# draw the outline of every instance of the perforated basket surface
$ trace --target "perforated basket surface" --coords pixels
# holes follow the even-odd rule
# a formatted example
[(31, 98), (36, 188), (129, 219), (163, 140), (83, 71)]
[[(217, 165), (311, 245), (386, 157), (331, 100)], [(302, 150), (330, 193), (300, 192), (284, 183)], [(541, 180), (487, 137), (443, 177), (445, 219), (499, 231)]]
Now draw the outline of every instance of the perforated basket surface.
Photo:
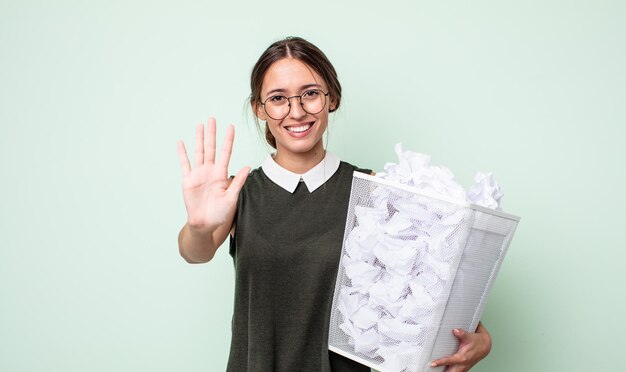
[(450, 330), (458, 328), (474, 331), (480, 318), (490, 289), (520, 218), (480, 207), (454, 202), (420, 192), (405, 186), (355, 172), (353, 180), (341, 258), (334, 295), (329, 334), (329, 349), (383, 372), (434, 371), (429, 365), (432, 360), (456, 352), (458, 343)]

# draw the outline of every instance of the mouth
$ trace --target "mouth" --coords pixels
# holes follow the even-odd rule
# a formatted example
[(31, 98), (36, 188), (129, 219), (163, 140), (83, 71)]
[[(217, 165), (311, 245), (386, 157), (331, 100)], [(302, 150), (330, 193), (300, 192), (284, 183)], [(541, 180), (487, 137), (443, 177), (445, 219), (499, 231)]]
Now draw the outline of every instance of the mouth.
[(305, 123), (293, 125), (288, 126), (284, 127), (289, 133), (298, 134), (303, 134), (307, 132), (313, 127), (314, 123), (315, 122), (308, 122), (310, 123)]

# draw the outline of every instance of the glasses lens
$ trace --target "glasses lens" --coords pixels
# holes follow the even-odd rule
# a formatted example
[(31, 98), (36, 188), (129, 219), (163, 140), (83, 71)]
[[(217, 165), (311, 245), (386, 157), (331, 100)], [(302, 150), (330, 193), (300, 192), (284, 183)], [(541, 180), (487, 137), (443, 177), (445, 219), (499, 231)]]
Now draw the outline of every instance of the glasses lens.
[(284, 96), (277, 95), (269, 97), (265, 102), (264, 107), (266, 112), (268, 116), (275, 120), (280, 120), (287, 116), (290, 108), (289, 100)]
[(319, 90), (311, 90), (304, 92), (301, 96), (301, 103), (303, 108), (307, 113), (312, 114), (316, 114), (322, 111), (325, 105), (325, 96), (323, 92)]

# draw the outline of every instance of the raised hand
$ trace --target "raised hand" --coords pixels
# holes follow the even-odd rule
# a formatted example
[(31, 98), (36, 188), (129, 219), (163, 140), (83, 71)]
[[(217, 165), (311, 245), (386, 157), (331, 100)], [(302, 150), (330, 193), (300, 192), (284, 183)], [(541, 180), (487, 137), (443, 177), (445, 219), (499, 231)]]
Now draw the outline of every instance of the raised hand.
[(219, 158), (216, 162), (216, 122), (214, 118), (209, 118), (207, 126), (207, 136), (205, 145), (204, 125), (199, 124), (196, 129), (196, 139), (194, 155), (195, 166), (192, 170), (185, 146), (182, 141), (178, 141), (178, 150), (183, 177), (183, 195), (188, 217), (187, 223), (191, 228), (207, 232), (213, 232), (219, 228), (230, 230), (235, 214), (238, 195), (250, 170), (249, 166), (242, 168), (232, 181), (228, 178), (228, 166), (231, 156), (234, 138), (234, 129), (233, 125), (228, 126)]

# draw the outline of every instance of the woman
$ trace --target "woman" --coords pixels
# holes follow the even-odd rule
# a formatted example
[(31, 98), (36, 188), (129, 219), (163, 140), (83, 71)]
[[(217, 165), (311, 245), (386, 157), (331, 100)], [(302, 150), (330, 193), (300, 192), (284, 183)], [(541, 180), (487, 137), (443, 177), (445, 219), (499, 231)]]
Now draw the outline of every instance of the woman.
[[(256, 117), (265, 122), (266, 141), (277, 150), (257, 169), (242, 168), (231, 181), (227, 176), (235, 129), (229, 125), (219, 159), (215, 158), (215, 119), (208, 120), (206, 145), (202, 124), (196, 128), (195, 169), (191, 168), (184, 145), (179, 141), (179, 154), (183, 171), (183, 193), (189, 219), (179, 234), (180, 253), (190, 263), (209, 262), (217, 249), (230, 234), (230, 252), (235, 262), (236, 280), (231, 350), (228, 365), (228, 371), (370, 371), (367, 367), (328, 351), (328, 325), (333, 292), (340, 256), (352, 176), (353, 171), (370, 172), (340, 161), (336, 156), (325, 151), (322, 138), (327, 128), (329, 114), (340, 106), (341, 88), (334, 67), (318, 48), (301, 38), (292, 37), (273, 43), (261, 56), (252, 71), (250, 104)], [(462, 342), (457, 354), (433, 362), (433, 366), (448, 365), (448, 371), (466, 371), (489, 353), (491, 340), (486, 329), (480, 324), (476, 333), (454, 332)]]

